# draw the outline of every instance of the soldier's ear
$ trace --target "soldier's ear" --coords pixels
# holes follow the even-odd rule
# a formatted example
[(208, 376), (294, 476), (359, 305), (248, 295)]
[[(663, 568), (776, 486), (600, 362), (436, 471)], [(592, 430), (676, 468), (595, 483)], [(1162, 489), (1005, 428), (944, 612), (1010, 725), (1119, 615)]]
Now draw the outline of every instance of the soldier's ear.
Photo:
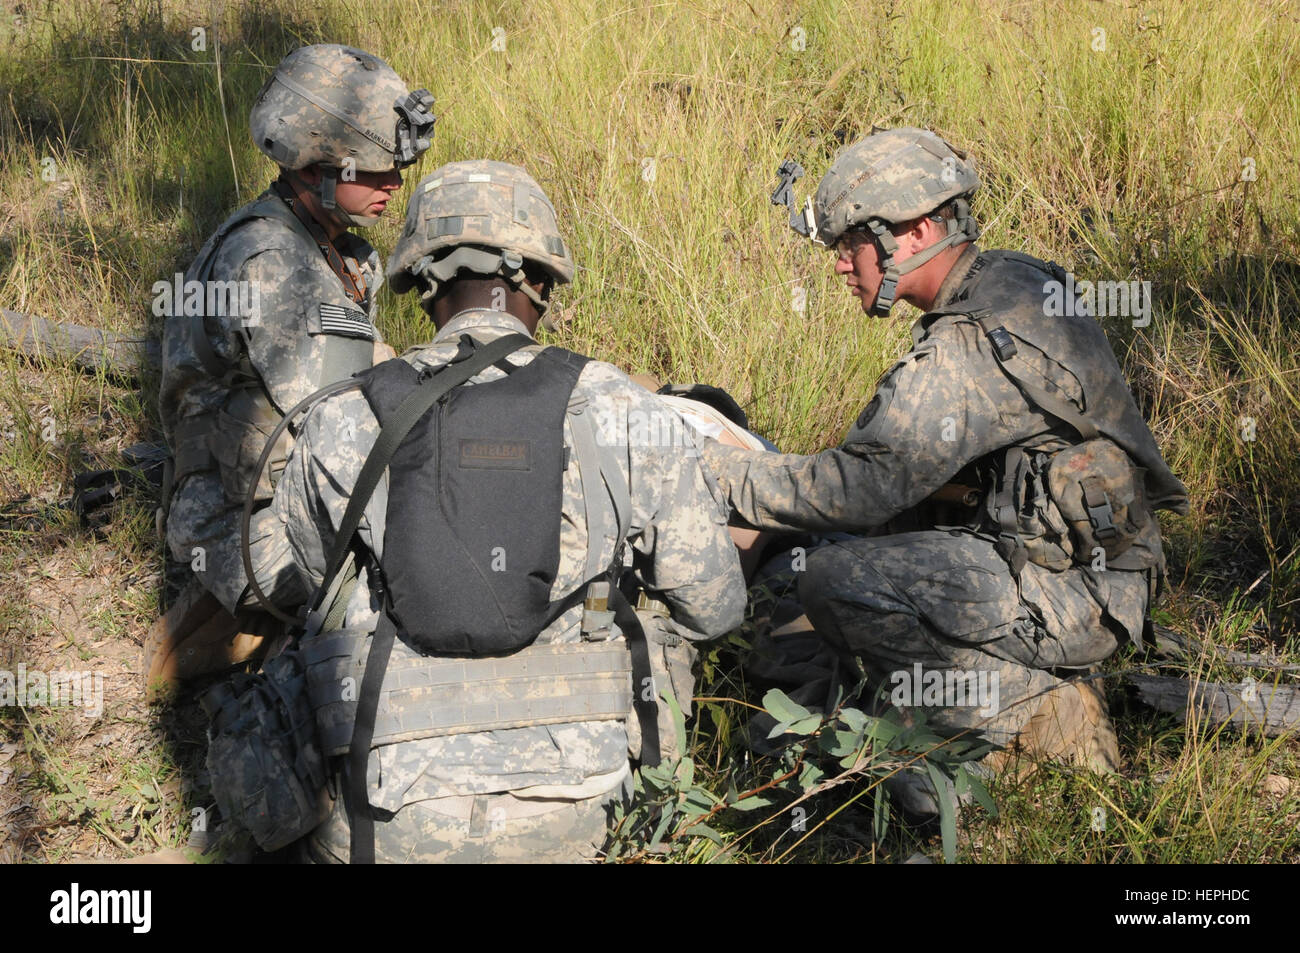
[(548, 301), (554, 284), (553, 280), (549, 276), (535, 281), (525, 277), (526, 282), (536, 291), (542, 300)]
[(905, 232), (895, 236), (900, 245), (906, 246), (913, 253), (932, 244), (946, 235), (946, 226), (926, 216), (907, 222)]

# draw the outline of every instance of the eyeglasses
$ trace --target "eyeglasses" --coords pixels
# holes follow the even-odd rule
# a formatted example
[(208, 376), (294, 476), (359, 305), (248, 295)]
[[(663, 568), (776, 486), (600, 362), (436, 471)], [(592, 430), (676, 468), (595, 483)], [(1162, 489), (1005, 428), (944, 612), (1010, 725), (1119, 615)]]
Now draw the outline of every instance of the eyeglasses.
[(844, 261), (850, 260), (862, 246), (871, 240), (872, 235), (868, 230), (857, 229), (845, 232), (837, 241), (835, 247), (839, 260)]

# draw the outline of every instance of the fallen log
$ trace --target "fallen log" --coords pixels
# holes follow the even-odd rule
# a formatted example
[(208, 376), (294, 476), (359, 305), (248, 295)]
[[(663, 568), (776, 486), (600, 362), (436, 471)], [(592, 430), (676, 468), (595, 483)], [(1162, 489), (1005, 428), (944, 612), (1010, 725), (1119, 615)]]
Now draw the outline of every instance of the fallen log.
[(1131, 675), (1127, 678), (1137, 689), (1141, 701), (1156, 710), (1173, 714), (1183, 721), (1194, 714), (1198, 718), (1216, 725), (1231, 724), (1272, 737), (1300, 730), (1300, 691), (1290, 687), (1247, 681), (1236, 685), (1167, 676)]
[(102, 371), (112, 376), (125, 379), (138, 378), (147, 370), (161, 366), (161, 349), (159, 343), (142, 335), (121, 334), (73, 324), (60, 323), (6, 309), (0, 309), (0, 346), (16, 350), (33, 359), (67, 361), (92, 372)]
[(1242, 668), (1256, 668), (1287, 672), (1300, 672), (1300, 664), (1285, 664), (1275, 658), (1262, 654), (1242, 652), (1182, 635), (1167, 627), (1153, 624), (1157, 655), (1182, 661), (1193, 660), (1204, 657)]

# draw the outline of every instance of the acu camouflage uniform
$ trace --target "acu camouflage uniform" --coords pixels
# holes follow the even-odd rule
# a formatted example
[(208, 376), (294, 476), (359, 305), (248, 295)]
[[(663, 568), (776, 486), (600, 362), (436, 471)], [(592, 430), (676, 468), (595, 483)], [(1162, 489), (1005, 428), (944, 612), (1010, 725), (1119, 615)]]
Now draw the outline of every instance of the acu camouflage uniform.
[[(167, 541), (175, 559), (190, 564), (196, 547), (202, 547), (205, 566), (197, 578), (232, 612), (239, 608), (247, 583), (239, 546), (240, 515), (264, 442), (287, 410), (323, 385), (372, 366), (374, 343), (382, 339), (374, 323), (374, 298), (384, 278), (377, 251), (360, 238), (344, 233), (334, 244), (356, 269), (358, 287), (366, 289), (360, 302), (352, 299), (328, 264), (315, 240), (273, 188), (233, 215), (208, 242), (186, 275), (187, 282), (205, 274), (212, 281), (247, 281), (260, 290), (257, 321), (235, 316), (172, 315), (164, 324), (161, 411), (164, 433), (176, 456), (174, 487), (167, 524)], [(260, 548), (278, 527), (264, 506), (255, 512), (249, 536), (257, 567)], [(291, 443), (286, 438), (256, 490), (258, 500), (268, 500)], [(293, 593), (293, 579), (282, 580)]]
[[(629, 777), (629, 727), (623, 720), (602, 720), (457, 733), (381, 745), (370, 751), (367, 781), (370, 803), (391, 819), (375, 824), (375, 855), (380, 861), (574, 861), (591, 858), (605, 838), (610, 803), (623, 796)], [(586, 401), (602, 443), (615, 448), (618, 468), (631, 496), (632, 512), (628, 536), (638, 577), (672, 610), (651, 636), (651, 652), (665, 652), (664, 643), (718, 636), (741, 623), (745, 599), (744, 584), (720, 502), (712, 494), (688, 431), (678, 416), (612, 366), (593, 361), (584, 366), (569, 407)], [(353, 487), (380, 428), (363, 394), (351, 391), (324, 400), (307, 418), (276, 492), (273, 509), (291, 549), (270, 562), (272, 567), (292, 562), (310, 587), (318, 585)], [(618, 523), (609, 495), (597, 485), (599, 522), (610, 529), (601, 540), (589, 540), (586, 507), (593, 503), (575, 465), (564, 472), (559, 566), (550, 596), (556, 601), (583, 586), (590, 545), (598, 547), (602, 566), (614, 559)], [(440, 367), (456, 356), (462, 334), (484, 344), (510, 333), (526, 333), (524, 325), (506, 312), (470, 310), (455, 316), (429, 345), (410, 350), (401, 358), (419, 369)], [(348, 814), (339, 798), (329, 819), (309, 837), (308, 852), (317, 861), (345, 861), (349, 855)], [(348, 630), (374, 633), (380, 599), (363, 567), (343, 620)], [(382, 561), (388, 478), (383, 479), (368, 504), (358, 533), (362, 544)], [(583, 608), (578, 603), (537, 636), (537, 645), (579, 642)], [(419, 665), (421, 656), (398, 637), (381, 691), (394, 691), (402, 666)], [(693, 680), (680, 661), (664, 663), (675, 696), (688, 707)], [(543, 348), (529, 345), (506, 358), (519, 367), (531, 362)], [(491, 366), (464, 386), (502, 379), (503, 371)], [(573, 451), (572, 410), (563, 424), (565, 449)], [(381, 700), (379, 719), (394, 715)], [(664, 446), (668, 430), (678, 446)]]
[[(283, 168), (282, 179), (227, 220), (207, 242), (184, 277), (188, 283), (245, 282), (258, 306), (253, 314), (206, 313), (203, 305), (168, 317), (163, 328), (163, 369), (160, 403), (163, 430), (176, 462), (166, 537), (174, 558), (202, 569), (197, 578), (232, 613), (240, 606), (247, 582), (239, 548), (241, 509), (249, 492), (266, 502), (292, 443), (287, 434), (257, 488), (251, 487), (252, 473), (271, 431), (289, 408), (325, 384), (370, 367), (380, 335), (374, 324), (374, 303), (384, 277), (377, 252), (363, 240), (345, 231), (331, 243), (324, 229), (303, 209), (297, 209), (286, 179), (310, 164), (320, 168), (323, 183), (316, 187), (324, 213), (342, 227), (374, 225), (378, 218), (351, 214), (334, 204), (334, 187), (341, 168), (380, 173), (410, 163), (429, 146), (432, 99), (424, 89), (412, 94), (393, 70), (376, 57), (350, 47), (324, 44), (296, 49), (277, 66), (259, 94), (249, 119), (255, 145)], [(249, 530), (254, 565), (275, 524), (262, 504)], [(291, 605), (305, 597), (289, 578), (277, 601)]]
[[(888, 689), (891, 673), (951, 669), (996, 674), (1000, 684), (1000, 711), (987, 723), (974, 706), (926, 708), (932, 723), (953, 732), (980, 726), (991, 740), (1003, 745), (1025, 726), (1036, 705), (1019, 703), (1060, 683), (1048, 669), (1090, 667), (1128, 640), (1139, 642), (1163, 557), (1154, 508), (1186, 510), (1186, 491), (1163, 461), (1100, 327), (1091, 316), (1048, 317), (1046, 283), (1065, 276), (1036, 259), (1010, 252), (980, 252), (971, 243), (945, 278), (931, 310), (912, 326), (912, 349), (884, 375), (875, 394), (839, 447), (810, 456), (755, 454), (710, 443), (703, 450), (706, 464), (740, 516), (755, 528), (851, 533), (810, 552), (797, 591), (819, 635), (860, 657), (874, 683)], [(1138, 497), (1126, 499), (1136, 538), (1128, 551), (1100, 564), (1090, 552), (1071, 554), (1065, 524), (1043, 487), (1052, 453), (1081, 443), (1074, 429), (1034, 401), (1003, 370), (1003, 361), (1033, 388), (1066, 401), (1127, 455)], [(971, 190), (958, 165), (927, 180), (889, 165), (906, 153), (894, 144), (874, 168), (838, 160), (818, 191), (820, 227), (830, 245), (854, 222), (854, 188), (883, 173), (882, 202), (895, 195), (899, 222), (923, 216), (948, 196)], [(950, 482), (983, 491), (975, 506), (949, 502), (935, 493)], [(998, 326), (1011, 336), (1017, 353), (1009, 357), (996, 353)], [(938, 164), (944, 155), (941, 141), (926, 132), (923, 147)], [(960, 215), (947, 244), (961, 244)]]

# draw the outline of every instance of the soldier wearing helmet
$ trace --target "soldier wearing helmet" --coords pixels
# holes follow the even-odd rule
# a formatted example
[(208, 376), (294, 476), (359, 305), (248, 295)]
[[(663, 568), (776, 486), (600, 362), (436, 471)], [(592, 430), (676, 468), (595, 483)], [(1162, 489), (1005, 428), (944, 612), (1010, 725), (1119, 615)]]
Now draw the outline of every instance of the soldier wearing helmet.
[[(835, 266), (867, 313), (885, 315), (902, 299), (923, 311), (912, 329), (912, 347), (891, 368), (839, 447), (810, 456), (755, 454), (709, 444), (704, 458), (742, 521), (758, 528), (870, 533), (810, 551), (798, 590), (809, 617), (824, 639), (861, 660), (871, 681), (898, 705), (923, 704), (909, 690), (918, 671), (983, 673), (999, 686), (993, 710), (951, 698), (925, 706), (932, 722), (953, 734), (975, 728), (1008, 750), (990, 756), (995, 767), (1027, 753), (1114, 771), (1120, 758), (1102, 696), (1091, 683), (1062, 678), (1102, 661), (1126, 641), (1141, 643), (1147, 611), (1165, 565), (1155, 508), (1186, 512), (1186, 490), (1165, 464), (1098, 323), (1090, 317), (1058, 316), (1045, 303), (1066, 277), (1061, 267), (1012, 251), (981, 251), (968, 200), (980, 183), (967, 157), (930, 132), (906, 127), (876, 133), (842, 151), (820, 183), (814, 207), (790, 224), (838, 253)], [(773, 199), (788, 195), (788, 179)]]
[[(337, 756), (337, 799), (322, 796), (329, 817), (303, 844), (314, 861), (572, 861), (593, 858), (605, 838), (611, 806), (628, 791), (632, 758), (649, 764), (673, 749), (675, 728), (663, 692), (690, 713), (692, 641), (723, 634), (741, 622), (746, 592), (721, 501), (713, 496), (699, 461), (695, 434), (670, 407), (610, 366), (533, 339), (553, 287), (571, 281), (575, 266), (547, 196), (523, 168), (477, 159), (445, 165), (417, 184), (388, 271), (395, 290), (417, 292), (437, 331), (430, 342), (357, 376), (357, 387), (324, 397), (309, 410), (275, 493), (272, 511), (282, 524), (283, 551), (258, 572), (271, 578), (286, 564), (317, 589), (301, 646), (324, 753)], [(360, 569), (353, 588), (342, 554), (353, 539)], [(343, 700), (337, 688), (348, 677), (373, 689)], [(209, 764), (214, 779), (246, 777), (238, 765)], [(218, 800), (236, 814), (240, 796), (217, 787)], [(643, 589), (634, 610), (621, 593), (635, 582)]]
[[(250, 127), (254, 144), (280, 167), (279, 176), (261, 196), (229, 217), (203, 247), (184, 277), (184, 307), (169, 309), (164, 324), (160, 413), (174, 464), (161, 513), (171, 554), (193, 569), (195, 580), (146, 642), (146, 679), (168, 681), (241, 660), (260, 638), (230, 618), (247, 604), (246, 576), (238, 552), (239, 510), (250, 493), (258, 500), (254, 540), (262, 540), (270, 524), (264, 510), (290, 446), (286, 436), (266, 477), (253, 487), (249, 478), (267, 437), (288, 408), (324, 384), (372, 366), (376, 353), (390, 353), (374, 323), (375, 299), (384, 277), (376, 250), (347, 229), (375, 225), (402, 181), (401, 171), (430, 146), (432, 97), (425, 89), (411, 92), (387, 63), (363, 51), (335, 44), (302, 47), (286, 56), (268, 78), (251, 110)], [(303, 596), (290, 582), (281, 599), (290, 605)], [(198, 622), (205, 625), (203, 638), (193, 638)]]

